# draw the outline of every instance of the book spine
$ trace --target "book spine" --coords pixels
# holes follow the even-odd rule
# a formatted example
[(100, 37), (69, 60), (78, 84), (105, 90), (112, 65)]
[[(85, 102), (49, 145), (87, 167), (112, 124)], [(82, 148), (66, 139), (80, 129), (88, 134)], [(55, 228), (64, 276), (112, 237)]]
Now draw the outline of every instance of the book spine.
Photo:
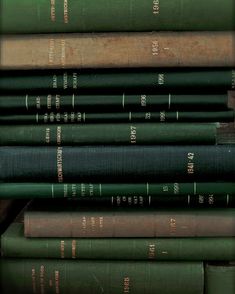
[(54, 146), (69, 145), (78, 145), (113, 144), (129, 144), (133, 145), (138, 144), (211, 144), (216, 144), (217, 132), (217, 128), (221, 129), (219, 123), (197, 124), (182, 123), (178, 124), (155, 124), (147, 123), (143, 124), (139, 123), (133, 124), (117, 124), (112, 125), (108, 124), (58, 125), (18, 125), (14, 126), (10, 125), (4, 125), (0, 126), (0, 145), (50, 145)]
[(161, 210), (149, 209), (141, 210), (119, 209), (113, 210), (107, 209), (89, 208), (81, 210), (72, 209), (72, 207), (62, 211), (60, 205), (56, 210), (52, 208), (32, 210), (26, 211), (24, 215), (24, 233), (25, 237), (46, 237), (50, 238), (55, 237), (71, 237), (96, 238), (105, 237), (109, 238), (120, 237), (197, 237), (235, 237), (235, 220), (234, 215), (235, 209), (229, 208), (210, 210), (193, 209)]
[(161, 293), (162, 294), (180, 294), (187, 290), (187, 294), (203, 294), (203, 279), (204, 271), (202, 262), (184, 262), (180, 263), (174, 262), (144, 262), (134, 261), (130, 262), (120, 261), (81, 261), (79, 262), (71, 260), (27, 259), (6, 259), (1, 261), (1, 288), (3, 294), (10, 293), (47, 293), (51, 292), (56, 293), (78, 293), (82, 294), (95, 293), (110, 293), (114, 294), (125, 293), (143, 294), (145, 290), (149, 294)]
[[(83, 110), (87, 110), (90, 112), (99, 110), (102, 112), (106, 111), (113, 112), (114, 109), (117, 112), (136, 111), (157, 110), (164, 111), (181, 110), (188, 109), (193, 111), (198, 110), (209, 111), (213, 113), (211, 110), (228, 110), (229, 98), (228, 94), (207, 94), (203, 95), (167, 94), (156, 95), (150, 94), (147, 95), (141, 94), (132, 95), (123, 93), (124, 94), (106, 95), (78, 95), (74, 94), (68, 95), (22, 95), (14, 96), (4, 95), (0, 96), (0, 110), (6, 112), (12, 113), (13, 112), (27, 113), (47, 111), (54, 112), (69, 111), (73, 112)], [(234, 106), (230, 104), (230, 108), (235, 110), (235, 104)]]
[(104, 183), (100, 184), (96, 183), (51, 184), (43, 183), (0, 183), (0, 199), (20, 199), (53, 198), (64, 198), (82, 201), (91, 205), (94, 203), (99, 203), (102, 205), (117, 207), (169, 207), (173, 206), (190, 207), (235, 207), (235, 186), (233, 182), (213, 183), (215, 182), (207, 183), (165, 183), (161, 184), (155, 183), (148, 183), (144, 184), (134, 183)]
[(231, 110), (232, 111), (228, 111), (188, 112), (187, 111), (181, 112), (178, 111), (174, 112), (163, 111), (155, 112), (131, 112), (133, 111), (125, 112), (97, 113), (83, 112), (58, 112), (27, 114), (16, 114), (4, 115), (6, 114), (0, 116), (0, 123), (5, 124), (53, 124), (57, 123), (65, 124), (76, 123), (80, 124), (98, 123), (121, 122), (126, 122), (124, 123), (133, 122), (191, 122), (230, 122), (235, 121), (235, 112)]
[[(42, 92), (47, 94), (52, 92), (74, 94), (79, 93), (80, 97), (82, 92), (97, 94), (97, 92), (119, 94), (127, 91), (131, 92), (135, 91), (141, 92), (158, 90), (159, 91), (180, 90), (197, 90), (200, 86), (200, 91), (215, 89), (214, 99), (216, 104), (218, 103), (218, 90), (225, 92), (230, 89), (235, 89), (235, 69), (222, 69), (210, 70), (209, 68), (199, 69), (181, 69), (181, 71), (168, 68), (151, 70), (132, 69), (126, 70), (96, 70), (82, 71), (76, 70), (52, 71), (48, 70), (36, 71), (0, 71), (0, 89), (2, 93), (7, 92), (17, 92), (17, 96), (13, 97), (8, 97), (0, 96), (1, 105), (6, 105), (3, 107), (9, 107), (6, 99), (10, 100), (12, 104), (12, 99), (16, 99), (16, 107), (21, 107), (25, 108), (25, 96), (22, 96), (21, 92), (28, 93), (29, 101), (32, 99), (30, 93), (36, 93), (35, 101), (37, 96), (40, 96), (40, 105), (44, 105)], [(55, 97), (48, 97), (48, 102), (48, 110), (52, 109)], [(203, 99), (198, 96), (198, 98), (205, 108), (208, 103), (212, 104), (210, 100), (203, 103)], [(67, 100), (72, 101), (67, 97), (63, 102), (63, 106)], [(91, 103), (91, 99), (86, 94), (86, 98)], [(193, 103), (197, 105), (196, 99)], [(206, 99), (207, 95), (202, 95), (206, 97), (202, 97)], [(54, 110), (59, 109), (55, 106)], [(184, 102), (184, 105), (187, 100), (186, 98)], [(57, 95), (57, 99), (61, 96)], [(28, 102), (29, 106), (32, 102)], [(35, 106), (35, 102), (31, 104)], [(190, 96), (190, 101), (193, 99)], [(111, 98), (110, 96), (107, 103)]]
[(23, 234), (23, 224), (13, 223), (5, 233), (1, 236), (1, 243), (2, 257), (7, 258), (44, 258), (65, 259), (120, 260), (145, 260), (168, 261), (172, 260), (183, 261), (210, 261), (220, 260), (224, 261), (234, 260), (235, 256), (234, 245), (235, 247), (235, 238), (115, 238), (107, 239), (93, 238), (89, 239), (85, 238), (29, 238), (25, 238)]
[(170, 32), (149, 32), (147, 33), (114, 33), (90, 34), (38, 35), (18, 36), (3, 36), (0, 43), (1, 55), (0, 63), (2, 69), (41, 69), (88, 68), (113, 68), (146, 67), (228, 67), (235, 66), (235, 58), (233, 45), (235, 36), (234, 32), (182, 32), (178, 33)]
[(182, 146), (144, 146), (139, 146), (98, 146), (64, 147), (46, 147), (8, 146), (0, 147), (0, 180), (4, 182), (38, 182), (57, 182), (61, 183), (76, 182), (94, 182), (94, 178), (99, 182), (107, 181), (108, 182), (174, 182), (176, 178), (180, 182), (188, 182), (209, 181), (213, 182), (218, 181), (233, 182), (235, 177), (235, 147), (231, 145), (209, 146), (205, 145), (201, 146), (190, 145)]
[[(221, 294), (225, 293), (227, 294), (231, 294), (235, 293), (235, 265), (223, 264), (217, 263), (219, 264), (213, 263), (215, 264), (207, 264), (205, 268), (205, 294)], [(234, 257), (233, 259), (230, 260), (234, 260)]]
[[(198, 0), (197, 4), (193, 2), (184, 2), (183, 7), (180, 0), (171, 1), (169, 0), (163, 2), (147, 0), (146, 1), (136, 0), (135, 5), (130, 1), (119, 1), (118, 3), (114, 0), (100, 0), (98, 5), (94, 4), (91, 0), (82, 2), (76, 0), (52, 2), (38, 1), (37, 4), (28, 0), (20, 4), (15, 0), (13, 1), (1, 0), (1, 6), (4, 13), (1, 14), (1, 33), (37, 33), (60, 32), (83, 32), (106, 31), (145, 31), (168, 30), (206, 30), (210, 31), (219, 30), (230, 30), (234, 29), (233, 13), (234, 9), (234, 2), (231, 0), (224, 0), (223, 5), (219, 2)], [(118, 16), (123, 17), (121, 22)], [(21, 13), (16, 14), (17, 10)]]

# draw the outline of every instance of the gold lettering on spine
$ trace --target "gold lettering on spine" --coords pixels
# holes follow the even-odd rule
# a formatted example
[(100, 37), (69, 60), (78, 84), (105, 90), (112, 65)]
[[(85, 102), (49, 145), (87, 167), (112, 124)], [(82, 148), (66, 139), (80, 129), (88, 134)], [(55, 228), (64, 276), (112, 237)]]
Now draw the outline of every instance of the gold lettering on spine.
[(170, 220), (170, 232), (171, 234), (175, 234), (176, 232), (176, 227), (177, 227), (176, 223), (176, 219), (172, 218)]
[(66, 64), (66, 41), (65, 39), (61, 39), (61, 64), (62, 68), (64, 68)]
[(188, 161), (187, 166), (187, 173), (190, 174), (194, 174), (194, 165), (195, 167), (194, 160), (195, 154), (193, 153), (188, 153), (187, 156)]
[(164, 85), (165, 81), (165, 76), (162, 72), (161, 74), (158, 74), (158, 84), (160, 85)]
[(165, 111), (160, 111), (160, 122), (165, 122), (166, 120), (166, 115)]
[(91, 227), (92, 231), (95, 231), (96, 223), (96, 218), (95, 217), (91, 217), (90, 220)]
[(55, 293), (58, 294), (60, 293), (60, 272), (59, 271), (55, 271)]
[(180, 190), (180, 188), (179, 183), (174, 183), (174, 194), (179, 194)]
[(45, 140), (46, 144), (50, 144), (50, 128), (46, 128)]
[(61, 145), (62, 141), (62, 130), (61, 126), (58, 126), (57, 129), (57, 145)]
[(210, 205), (214, 205), (214, 195), (212, 194), (208, 196), (208, 204)]
[(62, 147), (58, 147), (57, 150), (57, 172), (58, 182), (61, 183), (63, 182), (63, 151)]
[(38, 96), (36, 98), (36, 107), (37, 109), (41, 109), (41, 98), (42, 97)]
[(159, 54), (160, 49), (159, 42), (158, 40), (153, 40), (152, 43), (152, 55), (154, 56), (158, 56)]
[[(71, 186), (72, 192), (72, 198), (76, 198), (77, 196), (77, 185), (76, 184), (72, 184), (72, 188)], [(81, 185), (82, 185), (82, 184), (81, 183)]]
[(45, 293), (45, 269), (44, 265), (41, 265), (40, 268), (40, 293), (43, 294)]
[(68, 76), (67, 72), (64, 72), (63, 77), (63, 89), (67, 89), (68, 87)]
[(72, 240), (72, 258), (75, 259), (77, 258), (76, 253), (76, 240)]
[(132, 144), (136, 144), (137, 142), (137, 128), (134, 126), (130, 126), (130, 143)]
[(49, 65), (53, 65), (55, 61), (55, 39), (49, 39), (49, 50), (48, 55), (49, 61)]
[(87, 220), (85, 216), (83, 216), (82, 219), (82, 225), (83, 233), (85, 233), (87, 228)]
[(199, 204), (204, 204), (204, 196), (199, 194), (198, 197)]
[(53, 89), (57, 89), (58, 86), (57, 75), (53, 75), (52, 80), (52, 87)]
[(235, 89), (235, 70), (232, 70), (232, 84), (231, 82), (232, 89)]
[(160, 0), (153, 0), (152, 11), (154, 15), (158, 15), (160, 12)]
[(59, 110), (61, 106), (61, 100), (60, 95), (56, 95), (55, 99), (56, 101), (55, 100), (56, 105), (56, 109)]
[(99, 217), (99, 227), (102, 229), (104, 225), (104, 218), (103, 217)]
[(123, 282), (123, 293), (130, 293), (130, 277), (124, 277)]
[(50, 3), (50, 17), (52, 22), (55, 22), (56, 20), (56, 16), (55, 1), (57, 0), (51, 0)]
[(66, 23), (66, 25), (69, 21), (68, 6), (68, 0), (64, 0), (64, 23)]
[(92, 197), (94, 196), (94, 185), (93, 184), (89, 184), (89, 196)]
[(36, 272), (35, 268), (32, 268), (31, 272), (32, 282), (32, 287), (33, 293), (37, 293), (36, 284)]
[(75, 71), (73, 74), (73, 89), (77, 89), (78, 87), (78, 75)]
[(151, 120), (151, 112), (146, 112), (145, 115), (145, 120)]
[(60, 245), (61, 258), (64, 259), (65, 257), (65, 241), (61, 240)]
[(52, 95), (48, 95), (47, 98), (47, 109), (49, 109), (50, 110), (52, 106)]
[(156, 248), (155, 244), (149, 244), (148, 249), (148, 258), (151, 259), (155, 259), (156, 257)]
[(146, 107), (147, 105), (147, 96), (146, 95), (142, 95), (140, 96), (141, 102), (140, 100), (141, 104), (141, 107)]

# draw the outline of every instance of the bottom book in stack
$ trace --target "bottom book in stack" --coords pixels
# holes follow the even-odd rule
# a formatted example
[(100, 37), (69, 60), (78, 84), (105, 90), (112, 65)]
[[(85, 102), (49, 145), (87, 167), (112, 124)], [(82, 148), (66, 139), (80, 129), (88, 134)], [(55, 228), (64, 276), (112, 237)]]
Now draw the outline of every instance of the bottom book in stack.
[[(33, 202), (25, 209), (23, 223), (18, 220), (10, 225), (8, 229), (2, 236), (2, 254), (4, 258), (1, 261), (1, 293), (79, 293), (83, 294), (110, 293), (182, 294), (207, 294), (234, 293), (235, 285), (235, 267), (231, 262), (235, 257), (235, 209), (231, 208), (199, 209), (183, 209), (179, 208), (165, 209), (158, 209), (108, 208), (96, 206), (84, 207), (78, 201), (64, 200), (38, 200)], [(216, 287), (218, 281), (223, 282)]]

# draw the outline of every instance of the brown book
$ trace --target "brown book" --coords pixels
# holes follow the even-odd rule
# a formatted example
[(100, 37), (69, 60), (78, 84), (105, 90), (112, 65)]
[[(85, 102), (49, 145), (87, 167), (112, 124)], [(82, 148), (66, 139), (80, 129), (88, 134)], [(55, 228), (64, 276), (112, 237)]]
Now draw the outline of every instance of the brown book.
[(75, 201), (50, 201), (36, 201), (24, 212), (24, 231), (25, 237), (121, 237), (216, 237), (235, 236), (235, 209), (231, 208), (205, 209), (182, 209), (178, 208), (174, 209), (113, 209), (97, 206), (95, 207), (91, 205), (89, 207), (81, 206)]
[(24, 69), (89, 68), (138, 67), (228, 67), (235, 66), (234, 42), (235, 38), (235, 32), (152, 32), (148, 33), (102, 33), (80, 34), (56, 34), (13, 36), (2, 36), (1, 43), (0, 69)]

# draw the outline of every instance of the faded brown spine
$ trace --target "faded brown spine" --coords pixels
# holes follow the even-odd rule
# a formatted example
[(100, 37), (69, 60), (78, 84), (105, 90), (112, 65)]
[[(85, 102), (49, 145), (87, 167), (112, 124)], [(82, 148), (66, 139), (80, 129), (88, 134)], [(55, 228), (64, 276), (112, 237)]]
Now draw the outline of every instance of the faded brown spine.
[(206, 211), (200, 210), (180, 210), (176, 211), (170, 210), (159, 211), (149, 210), (129, 211), (131, 210), (121, 211), (105, 211), (101, 209), (97, 210), (88, 209), (79, 212), (77, 211), (26, 211), (24, 221), (24, 233), (26, 237), (185, 237), (206, 236), (210, 237), (221, 236), (235, 236), (235, 219), (233, 215), (234, 211), (233, 209)]
[(150, 33), (115, 33), (69, 34), (36, 35), (18, 36), (2, 36), (0, 45), (1, 49), (0, 64), (0, 69), (45, 69), (49, 68), (53, 69), (60, 68), (97, 68), (128, 67), (211, 67), (217, 66), (220, 67), (228, 67), (235, 66), (234, 44), (235, 32), (152, 32)]

